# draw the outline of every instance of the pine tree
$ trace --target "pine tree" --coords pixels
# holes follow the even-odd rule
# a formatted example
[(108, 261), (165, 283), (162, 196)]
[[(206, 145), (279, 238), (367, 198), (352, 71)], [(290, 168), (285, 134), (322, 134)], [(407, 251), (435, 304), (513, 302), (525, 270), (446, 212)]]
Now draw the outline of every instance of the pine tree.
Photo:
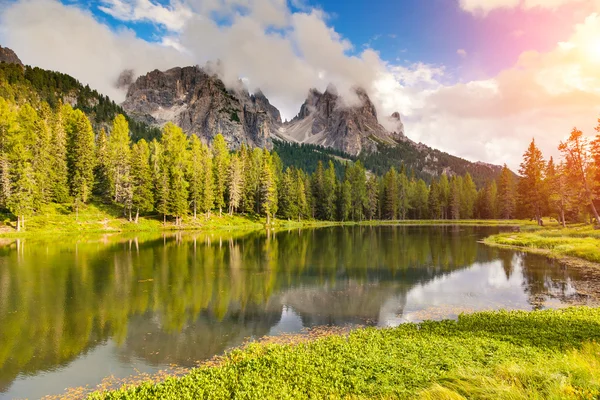
[(415, 211), (415, 215), (417, 219), (421, 219), (426, 217), (428, 213), (429, 191), (426, 183), (420, 178), (416, 183), (414, 199), (412, 207)]
[(201, 195), (203, 191), (204, 169), (205, 162), (203, 158), (206, 154), (203, 154), (202, 144), (197, 135), (191, 135), (189, 138), (189, 161), (186, 174), (189, 185), (190, 205), (191, 203), (194, 221), (197, 217), (197, 213), (201, 199)]
[(336, 193), (337, 179), (334, 164), (330, 159), (327, 169), (324, 174), (323, 188), (322, 197), (323, 195), (324, 212), (323, 216), (325, 220), (331, 221), (335, 220), (336, 216)]
[(448, 177), (444, 171), (441, 176), (438, 183), (439, 187), (440, 200), (441, 214), (441, 219), (448, 219), (448, 214), (450, 199), (450, 185)]
[(472, 219), (474, 215), (474, 211), (477, 194), (477, 189), (475, 183), (474, 183), (470, 174), (467, 172), (462, 181), (461, 202), (461, 218), (466, 219)]
[(64, 203), (68, 202), (69, 193), (68, 178), (67, 155), (67, 138), (65, 128), (65, 114), (62, 106), (56, 113), (52, 122), (51, 136), (52, 160), (51, 176), (52, 186), (53, 200), (58, 203)]
[(440, 192), (438, 183), (434, 178), (429, 191), (429, 214), (431, 219), (439, 219), (441, 216), (441, 209)]
[(407, 176), (405, 171), (404, 171), (398, 175), (398, 187), (397, 191), (398, 197), (398, 216), (401, 220), (405, 220), (410, 209), (410, 184)]
[(53, 184), (52, 177), (53, 157), (54, 153), (51, 147), (51, 134), (49, 122), (53, 115), (52, 111), (46, 102), (41, 104), (39, 117), (34, 125), (35, 137), (35, 142), (32, 151), (33, 154), (32, 165), (35, 183), (34, 200), (34, 208), (37, 209), (53, 200)]
[(131, 155), (129, 131), (129, 126), (127, 121), (123, 115), (118, 114), (113, 121), (112, 127), (108, 141), (108, 160), (109, 180), (111, 188), (111, 196), (114, 202), (123, 206), (125, 211), (130, 210), (131, 200), (131, 181), (130, 177)]
[(396, 171), (393, 166), (386, 174), (384, 178), (383, 207), (382, 206), (383, 217), (390, 220), (396, 220), (398, 215), (398, 198), (399, 200), (398, 191), (398, 176)]
[(348, 220), (350, 213), (352, 205), (352, 188), (350, 182), (346, 179), (340, 186), (338, 200), (339, 198), (339, 203), (338, 207), (339, 211), (339, 219), (343, 222)]
[(461, 202), (462, 184), (462, 177), (458, 177), (454, 176), (451, 181), (450, 185), (449, 204), (450, 214), (450, 218), (456, 220), (460, 219)]
[(208, 219), (210, 216), (210, 211), (212, 210), (214, 203), (214, 190), (215, 186), (214, 179), (212, 157), (212, 153), (206, 144), (202, 144), (201, 149), (201, 157), (202, 163), (201, 176), (201, 189), (199, 203), (201, 211), (206, 214)]
[(296, 174), (289, 166), (283, 175), (281, 186), (278, 198), (279, 209), (282, 216), (288, 219), (296, 218), (299, 213), (299, 208), (296, 200), (298, 196)]
[(169, 173), (164, 154), (163, 145), (155, 139), (150, 143), (151, 155), (151, 167), (154, 185), (155, 201), (155, 207), (156, 211), (163, 215), (163, 223), (166, 223), (166, 216), (169, 211)]
[(516, 205), (515, 204), (515, 191), (512, 173), (504, 163), (504, 165), (499, 179), (498, 188), (498, 195), (497, 199), (499, 217), (502, 219), (510, 219), (514, 217)]
[(524, 208), (524, 211), (534, 216), (539, 225), (543, 225), (542, 219), (543, 205), (543, 186), (544, 170), (546, 166), (541, 152), (535, 144), (533, 139), (527, 150), (523, 155), (524, 159), (522, 163), (519, 172), (522, 176), (519, 186), (520, 201)]
[(231, 216), (239, 207), (241, 202), (243, 186), (244, 185), (243, 178), (243, 165), (239, 155), (235, 154), (231, 157), (230, 163), (229, 174), (229, 212)]
[(112, 188), (110, 176), (110, 167), (108, 143), (108, 138), (103, 127), (98, 134), (96, 140), (96, 164), (94, 170), (95, 183), (93, 191), (95, 195), (101, 198), (104, 202), (108, 203), (112, 202)]
[(261, 209), (266, 218), (266, 223), (268, 226), (271, 222), (271, 219), (275, 214), (277, 210), (277, 191), (274, 173), (270, 155), (268, 151), (264, 150), (263, 153), (263, 159), (260, 177), (260, 199)]
[(373, 220), (377, 216), (378, 204), (378, 185), (379, 187), (377, 176), (373, 175), (369, 177), (366, 186), (366, 198), (367, 196), (366, 216), (369, 220)]
[(295, 197), (296, 201), (298, 216), (298, 220), (300, 220), (308, 215), (308, 207), (306, 191), (303, 175), (302, 175), (301, 171), (296, 171), (296, 183), (295, 185), (296, 193)]
[(350, 209), (351, 219), (361, 221), (364, 217), (364, 210), (367, 206), (366, 185), (366, 175), (365, 170), (360, 161), (356, 162), (347, 169), (348, 176), (347, 177), (351, 187), (351, 207)]
[(163, 147), (163, 161), (168, 188), (168, 200), (167, 213), (175, 217), (177, 226), (181, 224), (182, 217), (186, 215), (189, 208), (187, 203), (188, 197), (188, 188), (189, 184), (185, 178), (185, 172), (188, 168), (187, 139), (181, 128), (171, 123), (167, 123), (163, 128), (161, 143)]
[(150, 151), (147, 142), (143, 138), (132, 146), (131, 161), (131, 173), (132, 195), (132, 206), (135, 210), (135, 223), (138, 223), (139, 213), (152, 211), (154, 202), (153, 188), (152, 171), (149, 163), (150, 159)]
[(322, 161), (319, 160), (316, 169), (314, 173), (313, 173), (311, 186), (315, 207), (315, 214), (317, 219), (323, 220), (327, 220), (328, 215), (327, 205), (325, 199), (324, 187), (325, 183), (325, 174)]
[(570, 172), (580, 187), (580, 192), (582, 196), (589, 205), (597, 224), (600, 224), (600, 216), (595, 205), (593, 197), (593, 191), (595, 184), (592, 178), (592, 158), (590, 152), (590, 146), (589, 141), (585, 138), (580, 130), (574, 128), (572, 131), (568, 140), (560, 143), (559, 150), (564, 154), (565, 158), (569, 161), (573, 168)]
[(91, 193), (94, 182), (93, 172), (95, 164), (95, 151), (94, 134), (89, 120), (81, 110), (75, 110), (70, 113), (66, 128), (68, 142), (67, 151), (67, 159), (70, 193), (74, 200), (74, 207), (77, 215), (81, 205), (86, 203)]
[[(215, 207), (219, 209), (219, 214), (222, 215), (222, 208), (226, 206), (225, 196), (227, 188), (227, 180), (229, 172), (229, 152), (224, 137), (220, 134), (215, 136), (212, 147), (213, 159), (213, 165), (215, 188), (214, 195), (215, 203)], [(275, 177), (273, 177), (274, 183), (275, 181)]]

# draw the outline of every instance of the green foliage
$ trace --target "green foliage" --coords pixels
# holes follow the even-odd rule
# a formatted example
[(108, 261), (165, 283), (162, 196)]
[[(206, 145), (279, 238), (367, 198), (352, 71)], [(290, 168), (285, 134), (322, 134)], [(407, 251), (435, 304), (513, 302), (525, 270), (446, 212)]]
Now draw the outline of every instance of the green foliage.
[(480, 398), (555, 398), (568, 399), (595, 398), (600, 395), (600, 345), (593, 343), (600, 339), (600, 309), (583, 307), (531, 312), (486, 312), (460, 316), (457, 321), (424, 322), (420, 324), (404, 324), (396, 328), (381, 329), (371, 328), (354, 330), (347, 335), (331, 335), (320, 339), (289, 344), (254, 344), (231, 352), (215, 366), (203, 366), (180, 378), (168, 378), (160, 384), (148, 383), (112, 392), (99, 392), (92, 394), (91, 399), (197, 398)]

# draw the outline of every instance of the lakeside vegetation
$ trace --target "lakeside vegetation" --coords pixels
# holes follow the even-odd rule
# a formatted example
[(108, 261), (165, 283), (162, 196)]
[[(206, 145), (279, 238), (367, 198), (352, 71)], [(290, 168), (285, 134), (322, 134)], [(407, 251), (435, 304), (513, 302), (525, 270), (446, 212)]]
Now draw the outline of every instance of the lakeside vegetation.
[(504, 233), (491, 236), (485, 239), (484, 243), (492, 245), (512, 247), (527, 251), (545, 254), (560, 259), (565, 259), (565, 257), (573, 257), (595, 263), (600, 263), (600, 230), (595, 229), (589, 225), (580, 224), (569, 228), (555, 227), (549, 227), (544, 229), (526, 230), (519, 232)]
[(236, 349), (217, 361), (201, 367), (180, 378), (168, 378), (162, 383), (149, 382), (115, 391), (93, 393), (90, 399), (209, 398), (325, 398), (522, 399), (540, 398), (591, 399), (600, 397), (600, 309), (583, 307), (529, 312), (486, 312), (460, 316), (457, 321), (425, 322), (384, 329), (368, 328), (355, 330), (345, 335), (336, 334), (314, 340), (303, 340), (290, 344), (251, 344), (241, 349)]

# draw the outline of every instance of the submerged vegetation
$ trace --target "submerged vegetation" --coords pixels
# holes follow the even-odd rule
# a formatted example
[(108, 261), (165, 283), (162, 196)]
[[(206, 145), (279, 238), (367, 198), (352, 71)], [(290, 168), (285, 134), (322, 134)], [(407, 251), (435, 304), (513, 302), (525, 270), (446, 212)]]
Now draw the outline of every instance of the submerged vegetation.
[(566, 399), (595, 399), (600, 395), (600, 309), (585, 307), (531, 312), (487, 312), (460, 316), (457, 321), (424, 322), (385, 329), (368, 328), (355, 330), (346, 335), (333, 335), (311, 341), (301, 341), (295, 344), (251, 344), (242, 349), (235, 350), (215, 363), (198, 368), (181, 378), (168, 378), (162, 383), (147, 383), (113, 392), (98, 392), (91, 395), (91, 399), (206, 398), (342, 398), (503, 399), (555, 398)]

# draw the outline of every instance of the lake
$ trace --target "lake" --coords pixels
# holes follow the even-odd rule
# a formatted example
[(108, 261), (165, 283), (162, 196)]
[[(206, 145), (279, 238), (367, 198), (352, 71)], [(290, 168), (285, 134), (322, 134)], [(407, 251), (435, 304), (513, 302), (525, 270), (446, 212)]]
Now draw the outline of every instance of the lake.
[(488, 247), (477, 242), (487, 235), (498, 232), (500, 228), (453, 226), (427, 227), (393, 226), (359, 226), (242, 234), (182, 233), (128, 236), (94, 236), (84, 239), (64, 238), (15, 240), (2, 239), (0, 250), (0, 398), (33, 398), (64, 393), (65, 388), (98, 384), (106, 377), (121, 378), (142, 373), (154, 374), (171, 366), (192, 367), (250, 339), (301, 331), (316, 326), (390, 326), (427, 319), (456, 318), (459, 313), (479, 310), (556, 308), (569, 304), (596, 304), (596, 295), (585, 286), (591, 280), (587, 272), (563, 266), (544, 257)]

